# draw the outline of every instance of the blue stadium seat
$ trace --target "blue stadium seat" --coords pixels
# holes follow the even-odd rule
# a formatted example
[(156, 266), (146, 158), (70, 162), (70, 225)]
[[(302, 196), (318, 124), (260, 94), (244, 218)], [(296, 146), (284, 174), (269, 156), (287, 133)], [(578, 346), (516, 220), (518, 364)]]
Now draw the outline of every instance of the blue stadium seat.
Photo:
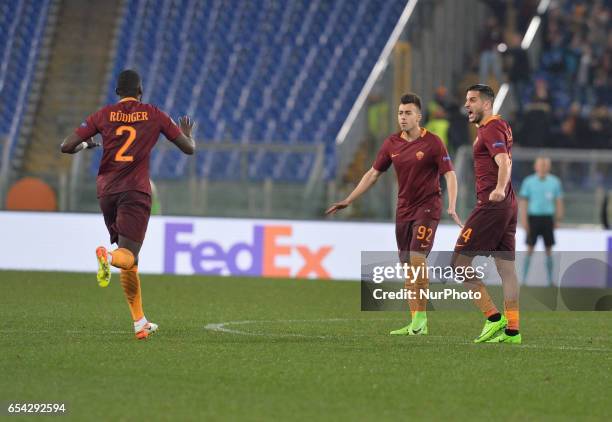
[[(180, 115), (190, 114), (198, 121), (197, 137), (208, 142), (315, 144), (325, 144), (324, 174), (327, 179), (334, 177), (336, 162), (334, 143), (337, 134), (376, 61), (405, 5), (408, 0), (339, 0), (332, 2), (324, 0), (263, 0), (248, 2), (233, 0), (163, 0), (152, 3), (145, 0), (128, 1), (120, 33), (122, 49), (117, 52), (111, 80), (107, 89), (108, 103), (116, 101), (114, 91), (116, 75), (124, 68), (134, 68), (142, 74), (145, 92), (144, 101), (153, 103), (166, 111), (176, 120)], [(314, 163), (314, 154), (264, 151), (249, 153), (247, 176), (256, 180), (271, 179), (293, 182), (305, 182)], [(201, 145), (197, 155), (196, 175), (213, 179), (234, 179), (241, 172), (240, 153), (206, 149)], [(171, 148), (159, 148), (152, 160), (151, 170), (153, 178), (178, 178), (190, 174), (189, 161), (180, 159)], [(94, 161), (92, 171), (98, 167)]]
[(0, 108), (0, 137), (8, 138), (9, 157), (13, 155), (19, 134), (21, 123), (25, 110), (36, 65), (49, 8), (50, 0), (23, 0), (16, 2), (9, 0), (0, 0), (0, 97), (2, 101)]

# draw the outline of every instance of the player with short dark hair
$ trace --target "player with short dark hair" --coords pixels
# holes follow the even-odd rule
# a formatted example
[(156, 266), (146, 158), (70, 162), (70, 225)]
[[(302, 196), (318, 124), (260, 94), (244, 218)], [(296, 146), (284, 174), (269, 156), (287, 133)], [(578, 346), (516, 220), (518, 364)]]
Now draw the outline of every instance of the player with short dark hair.
[[(440, 175), (444, 175), (447, 185), (449, 204), (447, 212), (459, 226), (461, 222), (455, 211), (457, 190), (457, 182), (449, 154), (439, 137), (423, 128), (419, 124), (422, 119), (420, 98), (414, 94), (402, 95), (398, 110), (398, 121), (401, 131), (388, 137), (383, 143), (371, 169), (366, 172), (357, 186), (345, 200), (333, 204), (325, 213), (332, 214), (347, 207), (374, 185), (382, 173), (393, 164), (399, 185), (396, 218), (396, 239), (401, 261), (416, 267), (425, 265), (426, 258), (432, 248), (436, 231), (441, 215), (442, 202), (441, 198)], [(422, 335), (428, 333), (426, 312), (427, 300), (420, 292), (428, 289), (429, 280), (423, 271), (417, 280), (406, 281), (405, 286), (414, 297), (408, 301), (412, 318), (410, 324), (398, 330), (392, 331), (391, 335)]]
[(507, 122), (492, 112), (494, 97), (493, 91), (488, 85), (476, 84), (467, 89), (465, 107), (468, 113), (468, 119), (478, 127), (478, 133), (473, 145), (474, 168), (476, 183), (477, 205), (468, 218), (456, 242), (453, 263), (454, 267), (469, 267), (475, 255), (494, 256), (497, 270), (502, 280), (504, 295), (505, 316), (500, 313), (491, 299), (481, 279), (473, 278), (467, 279), (464, 284), (471, 290), (478, 293), (475, 297), (475, 303), (487, 319), (480, 336), (473, 340), (477, 343), (485, 342), (504, 343), (522, 343), (519, 331), (519, 289), (515, 266), (515, 237), (518, 210), (517, 203), (511, 181), (511, 151), (513, 140), (511, 128)]
[(142, 95), (142, 89), (141, 82), (139, 74), (135, 70), (128, 69), (121, 72), (118, 76), (116, 89), (115, 91), (118, 96), (122, 98), (129, 97), (134, 97), (136, 98)]
[(138, 255), (144, 239), (151, 211), (151, 188), (149, 174), (150, 154), (161, 133), (184, 153), (191, 155), (195, 150), (195, 143), (191, 136), (193, 122), (187, 115), (179, 120), (180, 129), (167, 114), (152, 105), (140, 102), (143, 92), (140, 76), (134, 70), (124, 70), (118, 76), (116, 92), (120, 99), (118, 103), (109, 105), (92, 114), (69, 136), (61, 144), (62, 153), (73, 154), (82, 150), (101, 146), (92, 139), (95, 134), (101, 133), (103, 153), (97, 178), (97, 196), (112, 243), (117, 243), (119, 248), (108, 252), (104, 246), (97, 247), (98, 272), (97, 277), (100, 287), (107, 287), (111, 277), (110, 265), (121, 269), (120, 280), (130, 308), (137, 339), (144, 339), (159, 326), (146, 320), (142, 307), (140, 280), (138, 273)]
[(409, 93), (403, 95), (400, 100), (400, 104), (406, 105), (410, 104), (414, 104), (419, 111), (422, 110), (421, 101), (420, 97), (417, 95), (413, 93)]

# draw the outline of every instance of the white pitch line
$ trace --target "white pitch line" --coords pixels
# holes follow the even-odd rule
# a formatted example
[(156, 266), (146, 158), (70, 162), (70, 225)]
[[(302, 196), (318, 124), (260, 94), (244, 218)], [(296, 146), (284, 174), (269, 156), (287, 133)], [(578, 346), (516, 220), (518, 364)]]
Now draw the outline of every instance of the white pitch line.
[[(324, 339), (331, 338), (337, 338), (337, 336), (322, 336), (301, 334), (283, 333), (273, 333), (251, 332), (227, 328), (228, 325), (245, 325), (257, 323), (289, 323), (312, 322), (331, 322), (356, 321), (356, 319), (340, 319), (291, 320), (252, 320), (232, 321), (217, 323), (209, 323), (204, 328), (210, 331), (249, 336), (272, 337), (291, 337), (314, 338), (320, 338)], [(523, 349), (527, 348), (543, 350), (585, 351), (612, 353), (612, 349), (605, 348), (570, 346), (536, 345), (538, 344), (523, 344), (510, 346), (513, 348)], [(462, 345), (466, 346), (477, 347), (473, 342), (460, 341), (454, 342), (444, 342), (444, 344), (451, 345)], [(438, 338), (442, 339), (457, 338), (464, 338), (459, 336), (429, 335), (426, 338)], [(379, 321), (383, 320), (390, 321), (396, 319), (360, 319), (360, 321)]]
[(325, 336), (312, 336), (300, 334), (270, 334), (264, 333), (248, 332), (226, 328), (224, 326), (231, 324), (247, 324), (252, 323), (263, 322), (265, 321), (232, 321), (234, 322), (219, 323), (215, 323), (207, 324), (204, 328), (208, 330), (232, 334), (251, 336), (260, 336), (269, 337), (273, 336), (278, 337), (305, 337), (328, 338)]
[[(221, 332), (233, 334), (252, 336), (275, 337), (291, 337), (314, 338), (331, 338), (334, 336), (324, 336), (288, 333), (263, 333), (242, 331), (228, 328), (226, 328), (226, 325), (243, 325), (257, 323), (291, 323), (314, 322), (331, 322), (354, 321), (356, 319), (336, 318), (334, 319), (304, 320), (253, 320), (233, 321), (218, 323), (213, 323), (207, 324), (204, 328), (211, 331)], [(375, 320), (391, 320), (389, 319), (369, 319), (370, 321)]]

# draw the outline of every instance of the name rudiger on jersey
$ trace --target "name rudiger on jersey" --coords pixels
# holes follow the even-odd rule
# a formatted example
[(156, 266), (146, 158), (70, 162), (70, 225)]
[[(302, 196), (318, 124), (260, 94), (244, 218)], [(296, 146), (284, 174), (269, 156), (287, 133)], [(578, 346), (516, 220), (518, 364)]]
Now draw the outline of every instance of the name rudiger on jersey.
[(148, 113), (143, 111), (129, 113), (125, 113), (121, 111), (113, 111), (109, 113), (109, 122), (117, 122), (132, 123), (142, 121), (149, 121)]

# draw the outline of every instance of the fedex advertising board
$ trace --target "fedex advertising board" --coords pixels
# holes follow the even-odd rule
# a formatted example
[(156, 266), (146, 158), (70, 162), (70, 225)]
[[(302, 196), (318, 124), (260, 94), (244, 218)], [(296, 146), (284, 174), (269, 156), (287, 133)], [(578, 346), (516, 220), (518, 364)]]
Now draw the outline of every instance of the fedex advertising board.
[[(394, 224), (390, 223), (350, 223), (344, 222), (208, 218), (188, 217), (152, 217), (140, 256), (139, 270), (145, 273), (230, 275), (330, 279), (360, 279), (361, 251), (392, 251), (396, 249)], [(110, 246), (107, 232), (101, 215), (89, 214), (34, 213), (0, 212), (0, 269), (94, 272), (96, 267), (94, 251), (98, 245)], [(612, 233), (601, 230), (560, 229), (556, 233), (557, 240), (556, 251), (600, 251), (612, 256)], [(452, 250), (459, 233), (458, 227), (453, 225), (439, 225), (433, 250), (444, 251)], [(517, 231), (517, 250), (525, 250), (523, 230)]]

